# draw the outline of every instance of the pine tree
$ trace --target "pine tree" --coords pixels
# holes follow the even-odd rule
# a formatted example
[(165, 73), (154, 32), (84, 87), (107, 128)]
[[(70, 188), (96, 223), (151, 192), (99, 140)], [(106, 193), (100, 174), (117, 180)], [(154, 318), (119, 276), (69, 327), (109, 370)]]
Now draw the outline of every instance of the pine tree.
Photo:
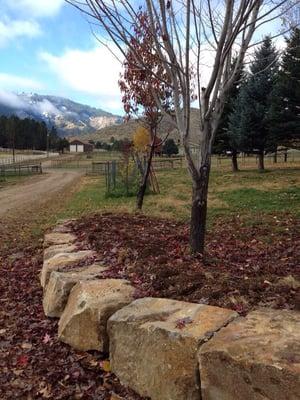
[(264, 154), (268, 151), (274, 151), (277, 146), (276, 136), (272, 131), (270, 121), (270, 113), (272, 93), (278, 74), (278, 54), (269, 37), (266, 37), (261, 45), (255, 52), (253, 61), (250, 67), (250, 73), (246, 82), (242, 87), (236, 100), (233, 113), (229, 117), (230, 121), (229, 124), (232, 135), (238, 140), (240, 149), (246, 152), (257, 152), (259, 159), (259, 169), (264, 170)]
[(178, 147), (175, 142), (172, 138), (168, 139), (167, 139), (163, 146), (162, 151), (165, 154), (169, 156), (178, 154), (179, 150)]
[(300, 136), (300, 29), (297, 28), (292, 31), (290, 38), (286, 39), (287, 46), (282, 58), (281, 67), (277, 84), (274, 88), (272, 98), (272, 103), (270, 111), (270, 123), (275, 134), (278, 138), (280, 144), (287, 146), (299, 146)]
[[(230, 115), (233, 111), (236, 99), (240, 91), (241, 86), (245, 80), (245, 75), (244, 68), (242, 68), (235, 81), (231, 89), (227, 95), (227, 99), (224, 108), (219, 126), (216, 136), (214, 144), (214, 153), (221, 154), (227, 151), (231, 151), (232, 164), (232, 168), (234, 172), (238, 172), (238, 167), (237, 156), (239, 151), (237, 138), (234, 133), (230, 131), (229, 123), (229, 119)], [(235, 64), (233, 63), (233, 69)]]

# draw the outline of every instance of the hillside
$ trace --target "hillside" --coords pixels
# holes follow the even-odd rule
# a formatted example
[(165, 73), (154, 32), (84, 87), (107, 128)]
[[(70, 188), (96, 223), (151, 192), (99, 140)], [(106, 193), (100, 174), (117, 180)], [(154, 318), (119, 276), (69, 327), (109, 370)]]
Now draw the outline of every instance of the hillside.
[(23, 93), (19, 94), (3, 92), (0, 93), (0, 115), (15, 115), (21, 118), (31, 118), (45, 121), (48, 126), (55, 125), (60, 135), (65, 136), (78, 135), (90, 133), (113, 124), (117, 124), (121, 122), (121, 118), (106, 111), (78, 103), (62, 97), (54, 96)]
[[(113, 136), (117, 140), (128, 138), (131, 139), (138, 126), (142, 123), (134, 119), (128, 122), (124, 122), (118, 125), (108, 126), (98, 130), (95, 132), (82, 135), (81, 136), (84, 140), (89, 140), (105, 142), (109, 142)], [(169, 137), (174, 139), (175, 141), (179, 140), (180, 136), (178, 131), (173, 125), (167, 118), (163, 118), (158, 128), (158, 135), (163, 138), (169, 132)], [(196, 142), (197, 132), (199, 124), (197, 123), (198, 119), (197, 110), (192, 108), (191, 129), (191, 142)]]

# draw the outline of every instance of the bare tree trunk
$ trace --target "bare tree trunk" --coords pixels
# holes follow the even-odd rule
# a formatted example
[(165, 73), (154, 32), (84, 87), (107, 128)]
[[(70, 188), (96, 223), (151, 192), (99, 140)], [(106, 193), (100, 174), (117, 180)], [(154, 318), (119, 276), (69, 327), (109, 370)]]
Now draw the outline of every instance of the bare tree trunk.
[(199, 177), (197, 181), (193, 182), (192, 205), (191, 215), (190, 230), (190, 243), (191, 249), (193, 253), (199, 253), (203, 254), (204, 250), (205, 242), (206, 225), (207, 207), (207, 202), (208, 188), (210, 168), (210, 158), (207, 163), (201, 166), (200, 170)]
[(264, 152), (265, 151), (261, 150), (258, 155), (258, 167), (260, 171), (264, 171), (265, 167), (264, 169)]
[(274, 154), (274, 158), (273, 159), (274, 163), (277, 163), (277, 150), (275, 150)]
[(237, 156), (237, 152), (238, 151), (234, 150), (232, 152), (232, 168), (233, 172), (237, 172), (239, 171), (238, 166)]
[(141, 210), (143, 205), (144, 196), (147, 188), (147, 184), (151, 168), (152, 160), (154, 152), (155, 146), (155, 139), (156, 135), (155, 135), (153, 140), (152, 141), (149, 155), (146, 168), (143, 177), (139, 190), (137, 194), (137, 202), (136, 204), (138, 209)]

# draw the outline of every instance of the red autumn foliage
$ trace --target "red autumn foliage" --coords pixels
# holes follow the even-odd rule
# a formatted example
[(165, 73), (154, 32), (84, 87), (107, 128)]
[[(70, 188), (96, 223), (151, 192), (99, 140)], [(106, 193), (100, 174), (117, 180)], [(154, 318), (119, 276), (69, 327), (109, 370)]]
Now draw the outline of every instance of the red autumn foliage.
[(155, 39), (151, 28), (148, 13), (140, 11), (137, 16), (138, 23), (134, 29), (134, 35), (131, 39), (124, 64), (124, 71), (119, 80), (119, 84), (122, 94), (122, 99), (124, 110), (128, 117), (134, 114), (138, 114), (142, 108), (142, 113), (147, 125), (151, 128), (150, 131), (157, 126), (160, 118), (160, 111), (157, 105), (156, 98), (160, 100), (162, 106), (166, 111), (170, 108), (172, 100), (172, 90), (170, 86), (168, 77), (159, 56), (155, 50)]

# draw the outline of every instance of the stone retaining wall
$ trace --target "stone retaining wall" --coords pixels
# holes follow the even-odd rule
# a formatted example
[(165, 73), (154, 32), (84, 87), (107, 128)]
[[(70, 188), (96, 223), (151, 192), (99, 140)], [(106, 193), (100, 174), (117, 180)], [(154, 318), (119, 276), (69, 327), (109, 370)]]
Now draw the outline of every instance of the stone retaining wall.
[(41, 274), (41, 283), (44, 293), (43, 305), (46, 316), (60, 317), (58, 335), (61, 340), (80, 350), (96, 350), (109, 352), (112, 370), (124, 385), (128, 386), (141, 395), (156, 400), (300, 400), (300, 313), (296, 311), (261, 309), (251, 312), (244, 319), (232, 310), (168, 299), (148, 298), (133, 300), (134, 289), (128, 281), (119, 279), (105, 279), (103, 274), (107, 267), (96, 260), (96, 253), (82, 249), (67, 221), (61, 223), (50, 233), (45, 236), (44, 247), (44, 262)]

